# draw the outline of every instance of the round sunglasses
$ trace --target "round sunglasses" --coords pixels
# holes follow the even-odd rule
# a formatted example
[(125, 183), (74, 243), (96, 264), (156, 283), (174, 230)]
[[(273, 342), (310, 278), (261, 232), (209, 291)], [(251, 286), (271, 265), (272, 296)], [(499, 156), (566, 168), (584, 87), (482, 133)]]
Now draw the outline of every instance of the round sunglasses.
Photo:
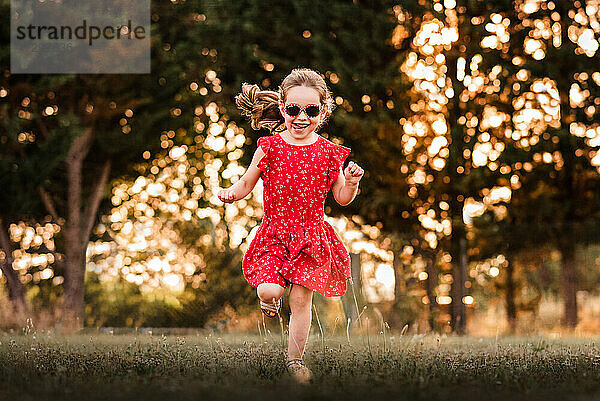
[(303, 110), (307, 116), (312, 118), (316, 117), (321, 113), (322, 105), (313, 104), (309, 104), (304, 107), (294, 103), (284, 104), (284, 109), (287, 115), (291, 117), (295, 117), (299, 115)]

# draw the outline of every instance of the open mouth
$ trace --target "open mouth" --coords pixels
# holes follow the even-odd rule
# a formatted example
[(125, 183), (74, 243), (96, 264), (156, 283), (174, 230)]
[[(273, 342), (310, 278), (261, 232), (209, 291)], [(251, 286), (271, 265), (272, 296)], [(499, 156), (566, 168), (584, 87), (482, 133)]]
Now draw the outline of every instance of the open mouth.
[(309, 124), (294, 124), (296, 123), (292, 124), (292, 127), (299, 130), (306, 128)]

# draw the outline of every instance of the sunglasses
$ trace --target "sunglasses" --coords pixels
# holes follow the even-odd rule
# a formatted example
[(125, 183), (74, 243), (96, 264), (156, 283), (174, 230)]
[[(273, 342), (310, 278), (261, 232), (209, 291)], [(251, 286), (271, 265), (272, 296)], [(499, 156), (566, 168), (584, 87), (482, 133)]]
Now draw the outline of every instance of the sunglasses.
[(291, 117), (295, 117), (299, 115), (303, 110), (307, 116), (312, 118), (317, 117), (320, 113), (323, 105), (310, 104), (303, 107), (297, 104), (293, 103), (289, 103), (284, 106), (284, 109), (287, 115)]

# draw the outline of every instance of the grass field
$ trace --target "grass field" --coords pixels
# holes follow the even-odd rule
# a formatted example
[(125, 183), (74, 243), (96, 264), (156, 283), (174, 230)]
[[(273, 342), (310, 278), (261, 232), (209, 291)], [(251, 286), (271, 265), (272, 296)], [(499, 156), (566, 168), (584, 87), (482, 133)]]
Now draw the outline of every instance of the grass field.
[(153, 335), (149, 334), (127, 335), (96, 334), (65, 336), (44, 333), (0, 334), (0, 400), (47, 400), (68, 399), (97, 400), (210, 400), (376, 400), (385, 399), (414, 400), (445, 400), (498, 399), (591, 400), (600, 398), (600, 338), (549, 339), (540, 337), (472, 338), (421, 335), (353, 337), (350, 345), (346, 337), (322, 339), (317, 336), (311, 337), (305, 359), (314, 374), (313, 383), (305, 386), (294, 384), (285, 372), (283, 339), (278, 335), (263, 337), (247, 335)]

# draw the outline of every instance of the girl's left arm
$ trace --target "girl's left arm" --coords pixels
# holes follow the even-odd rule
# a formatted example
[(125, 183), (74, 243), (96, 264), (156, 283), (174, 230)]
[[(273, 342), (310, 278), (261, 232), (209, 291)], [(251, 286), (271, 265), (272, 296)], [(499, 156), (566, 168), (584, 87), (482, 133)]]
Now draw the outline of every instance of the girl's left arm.
[(343, 172), (341, 168), (337, 179), (332, 186), (332, 191), (335, 199), (340, 205), (345, 206), (352, 202), (358, 191), (358, 185), (361, 179), (364, 174), (364, 170), (357, 164), (351, 161)]

